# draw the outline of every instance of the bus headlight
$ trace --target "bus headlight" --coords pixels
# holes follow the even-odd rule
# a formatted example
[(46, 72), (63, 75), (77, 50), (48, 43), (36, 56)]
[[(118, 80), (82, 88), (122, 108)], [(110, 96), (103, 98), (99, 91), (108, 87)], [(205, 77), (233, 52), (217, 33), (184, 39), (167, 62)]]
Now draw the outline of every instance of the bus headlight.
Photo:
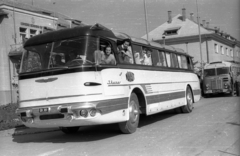
[(226, 83), (224, 85), (225, 90), (226, 89), (230, 86)]
[(81, 111), (80, 109), (80, 116), (85, 117), (85, 119), (88, 115), (88, 111), (86, 109), (82, 109)]
[(90, 116), (94, 117), (96, 115), (97, 111), (96, 109), (91, 109), (89, 112)]

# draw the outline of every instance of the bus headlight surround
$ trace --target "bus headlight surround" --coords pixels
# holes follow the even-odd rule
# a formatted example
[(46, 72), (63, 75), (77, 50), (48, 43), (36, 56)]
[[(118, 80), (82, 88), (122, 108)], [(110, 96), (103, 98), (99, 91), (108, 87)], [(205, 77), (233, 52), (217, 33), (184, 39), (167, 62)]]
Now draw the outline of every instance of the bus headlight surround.
[(225, 83), (224, 86), (225, 90), (226, 89), (229, 87), (228, 83)]
[(90, 116), (93, 117), (96, 115), (97, 111), (96, 109), (91, 109), (89, 112)]
[(87, 109), (83, 109), (79, 111), (79, 115), (86, 118), (88, 115), (88, 110)]

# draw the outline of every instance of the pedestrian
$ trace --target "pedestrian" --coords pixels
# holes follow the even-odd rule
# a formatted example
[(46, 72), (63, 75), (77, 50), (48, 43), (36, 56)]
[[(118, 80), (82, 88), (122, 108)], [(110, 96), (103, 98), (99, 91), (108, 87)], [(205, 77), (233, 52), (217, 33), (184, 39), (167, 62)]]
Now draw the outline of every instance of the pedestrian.
[(240, 72), (237, 73), (236, 86), (236, 92), (237, 96), (240, 96)]

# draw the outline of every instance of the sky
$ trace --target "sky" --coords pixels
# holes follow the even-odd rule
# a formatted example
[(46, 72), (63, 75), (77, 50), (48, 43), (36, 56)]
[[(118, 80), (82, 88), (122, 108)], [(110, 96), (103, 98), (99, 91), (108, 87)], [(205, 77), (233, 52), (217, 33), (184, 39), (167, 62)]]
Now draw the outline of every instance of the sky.
[[(92, 24), (99, 23), (115, 31), (119, 32), (123, 32), (131, 36), (137, 37), (141, 37), (146, 34), (146, 28), (144, 12), (144, 0), (15, 0), (21, 2), (32, 4), (35, 6), (58, 12), (88, 24)], [(182, 13), (182, 7), (186, 8), (187, 17), (190, 18), (190, 13), (194, 13), (194, 18), (196, 22), (197, 19), (197, 7), (198, 9), (198, 14), (200, 18), (200, 21), (205, 20), (209, 22), (209, 26), (213, 28), (218, 26), (222, 32), (223, 31), (240, 41), (240, 0), (145, 0), (147, 14), (148, 32), (163, 24), (168, 20), (168, 11), (172, 11), (172, 17)]]

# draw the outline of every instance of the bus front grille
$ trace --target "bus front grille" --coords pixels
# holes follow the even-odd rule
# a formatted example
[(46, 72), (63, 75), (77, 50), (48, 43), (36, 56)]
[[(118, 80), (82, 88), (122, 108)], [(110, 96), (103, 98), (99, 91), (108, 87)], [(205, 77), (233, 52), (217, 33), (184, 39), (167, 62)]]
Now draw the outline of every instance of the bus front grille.
[(40, 117), (40, 120), (44, 120), (55, 119), (59, 119), (64, 118), (64, 115), (62, 114), (51, 114), (47, 115), (40, 115), (39, 119)]
[(222, 81), (218, 79), (219, 80), (212, 80), (211, 83), (211, 89), (222, 89)]

